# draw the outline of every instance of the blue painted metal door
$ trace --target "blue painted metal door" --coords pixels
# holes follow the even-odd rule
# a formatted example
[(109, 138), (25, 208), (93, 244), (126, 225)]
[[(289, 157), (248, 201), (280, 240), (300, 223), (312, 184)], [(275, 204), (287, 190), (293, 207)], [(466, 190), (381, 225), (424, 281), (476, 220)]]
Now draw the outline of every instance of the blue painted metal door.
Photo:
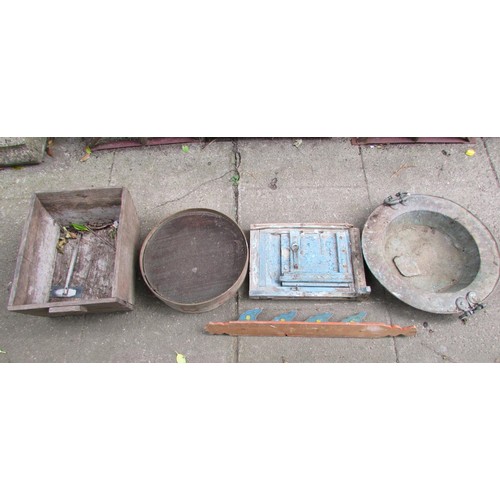
[(327, 225), (323, 226), (298, 224), (299, 225), (263, 227), (251, 230), (250, 297), (307, 297), (314, 298), (342, 296), (349, 297), (356, 295), (351, 252), (350, 225)]

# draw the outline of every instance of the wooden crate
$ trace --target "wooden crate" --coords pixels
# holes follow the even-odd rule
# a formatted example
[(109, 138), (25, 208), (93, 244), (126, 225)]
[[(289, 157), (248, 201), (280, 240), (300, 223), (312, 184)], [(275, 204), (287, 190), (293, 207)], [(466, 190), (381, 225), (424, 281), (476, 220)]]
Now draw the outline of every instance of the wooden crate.
[[(39, 316), (56, 316), (103, 312), (128, 311), (133, 309), (134, 298), (135, 265), (139, 242), (139, 222), (131, 196), (126, 188), (105, 188), (73, 191), (38, 193), (33, 194), (29, 214), (24, 228), (7, 310)], [(64, 284), (73, 248), (78, 241), (69, 239), (62, 254), (56, 249), (61, 227), (76, 223), (97, 227), (101, 223), (118, 220), (118, 228), (114, 239), (110, 238), (108, 230), (82, 232), (74, 271), (70, 286), (81, 286), (83, 290), (80, 298), (52, 298), (50, 292), (52, 286)]]

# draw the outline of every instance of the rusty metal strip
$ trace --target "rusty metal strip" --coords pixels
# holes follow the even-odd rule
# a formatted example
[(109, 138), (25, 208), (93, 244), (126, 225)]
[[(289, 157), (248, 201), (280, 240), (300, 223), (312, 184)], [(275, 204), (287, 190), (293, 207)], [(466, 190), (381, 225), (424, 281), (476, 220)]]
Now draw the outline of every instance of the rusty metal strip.
[(421, 137), (417, 138), (399, 137), (356, 137), (351, 139), (351, 145), (374, 145), (397, 144), (475, 144), (476, 142), (475, 138), (465, 137), (462, 138), (458, 137)]
[(114, 140), (112, 141), (99, 143), (100, 138), (93, 138), (90, 142), (90, 146), (93, 151), (127, 148), (146, 146), (166, 145), (173, 144), (183, 144), (196, 142), (200, 142), (199, 138), (182, 137), (180, 138), (171, 138), (166, 137), (162, 138), (143, 138), (135, 140), (131, 139), (127, 140)]
[(329, 338), (379, 338), (393, 336), (414, 336), (417, 332), (416, 326), (409, 326), (403, 327), (396, 325), (389, 325), (381, 323), (353, 323), (331, 322), (318, 323), (304, 322), (274, 321), (232, 321), (228, 322), (212, 322), (205, 325), (205, 332), (212, 334), (225, 334), (233, 336), (265, 336)]

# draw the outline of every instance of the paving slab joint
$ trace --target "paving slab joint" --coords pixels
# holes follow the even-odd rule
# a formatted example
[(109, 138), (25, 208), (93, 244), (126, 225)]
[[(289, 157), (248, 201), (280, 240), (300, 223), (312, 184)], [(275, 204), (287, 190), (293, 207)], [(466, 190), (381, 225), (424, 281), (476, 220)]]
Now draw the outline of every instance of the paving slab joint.
[(113, 172), (114, 168), (115, 158), (116, 153), (117, 152), (113, 151), (112, 162), (110, 169), (110, 171), (108, 181), (108, 186), (111, 186)]
[[(389, 317), (390, 324), (394, 326), (394, 322), (391, 313), (390, 309), (387, 304), (388, 293), (385, 289), (384, 292), (384, 296), (386, 300), (387, 301), (383, 304)], [(396, 359), (396, 363), (400, 362), (398, 349), (397, 346), (396, 337), (392, 337), (393, 345)]]
[(435, 349), (431, 346), (423, 342), (420, 342), (421, 345), (431, 351), (439, 357), (445, 362), (457, 363), (457, 361), (449, 356)]
[(369, 184), (366, 171), (363, 155), (362, 149), (359, 145), (358, 147), (359, 153), (360, 156), (362, 169), (364, 177), (365, 185), (367, 193), (368, 201), (371, 207), (373, 208), (373, 206), (370, 193)]
[(489, 164), (497, 183), (497, 186), (500, 187), (500, 180), (496, 169), (492, 159), (486, 142), (484, 138), (481, 138), (489, 161)]
[[(239, 190), (240, 176), (241, 154), (239, 147), (238, 139), (236, 137), (232, 142), (233, 161), (234, 165), (233, 175), (231, 179), (233, 184), (234, 201), (235, 221), (239, 226)], [(239, 358), (240, 340), (237, 336), (234, 343), (234, 362), (239, 363)], [(236, 316), (239, 315), (240, 303), (240, 297), (239, 292), (236, 295)]]
[(233, 187), (235, 208), (235, 220), (238, 225), (239, 223), (239, 193), (240, 173), (241, 157), (241, 153), (239, 150), (239, 146), (238, 139), (233, 139), (232, 143), (233, 145), (232, 152), (233, 150), (233, 158), (234, 168), (233, 175), (231, 179), (233, 183)]

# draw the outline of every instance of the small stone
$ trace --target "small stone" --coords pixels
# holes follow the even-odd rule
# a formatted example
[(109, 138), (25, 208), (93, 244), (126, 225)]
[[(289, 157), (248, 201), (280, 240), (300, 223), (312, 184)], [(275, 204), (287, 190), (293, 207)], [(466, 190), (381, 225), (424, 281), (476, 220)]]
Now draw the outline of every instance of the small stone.
[(22, 146), (26, 144), (26, 142), (25, 138), (19, 137), (0, 137), (0, 148), (14, 147), (18, 146)]
[(46, 138), (29, 137), (25, 138), (0, 138), (0, 166), (5, 166), (14, 167), (20, 165), (24, 165), (37, 164), (42, 162), (45, 153), (46, 145)]
[(428, 322), (424, 321), (423, 323), (423, 327), (426, 328), (428, 328), (429, 324), (428, 326)]

